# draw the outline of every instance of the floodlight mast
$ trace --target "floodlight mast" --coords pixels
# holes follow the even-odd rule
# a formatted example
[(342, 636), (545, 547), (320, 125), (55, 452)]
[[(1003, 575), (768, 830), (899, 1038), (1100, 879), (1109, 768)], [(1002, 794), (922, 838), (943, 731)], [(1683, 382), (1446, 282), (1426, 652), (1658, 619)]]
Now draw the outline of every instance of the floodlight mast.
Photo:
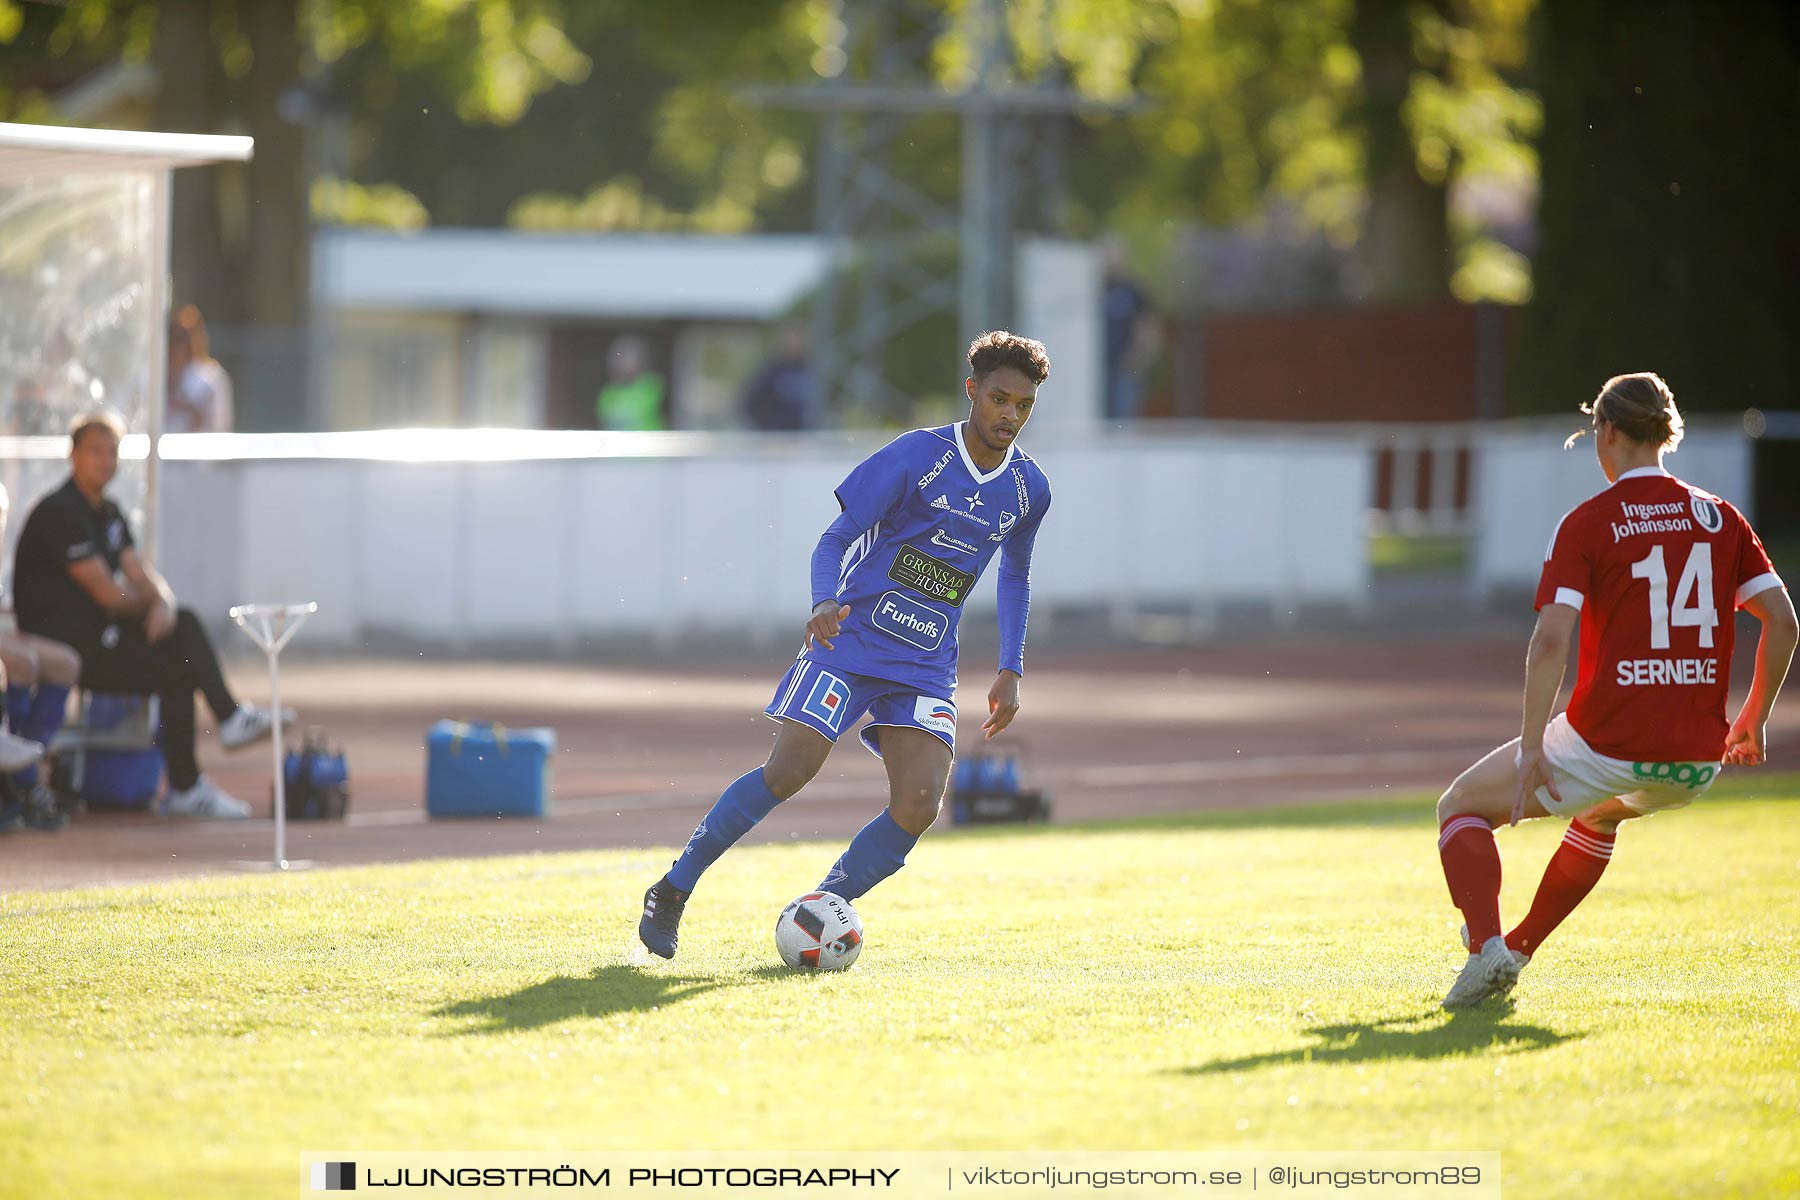
[[(949, 92), (934, 80), (931, 58), (948, 13), (926, 0), (839, 0), (831, 27), (839, 36), (821, 47), (814, 61), (823, 81), (809, 85), (750, 88), (748, 98), (767, 106), (820, 114), (815, 222), (826, 243), (826, 260), (811, 312), (813, 374), (819, 395), (862, 417), (907, 416), (917, 398), (899, 387), (883, 350), (894, 337), (930, 317), (951, 313), (962, 338), (1012, 322), (1012, 280), (1022, 194), (1031, 195), (1039, 228), (1058, 229), (1065, 195), (1063, 135), (1068, 118), (1079, 113), (1118, 112), (1130, 106), (1094, 101), (1066, 88), (1053, 68), (1030, 86), (1015, 83), (1013, 44), (1003, 0), (972, 0), (959, 16), (970, 43), (973, 75), (969, 88)], [(934, 114), (955, 116), (960, 126), (959, 208), (941, 203), (892, 171), (889, 152), (909, 118)], [(960, 250), (954, 276), (914, 251), (953, 236)], [(946, 382), (956, 395), (966, 368), (958, 346), (946, 347)], [(844, 311), (847, 275), (857, 272), (853, 307)], [(1041, 17), (1047, 39), (1054, 6), (1046, 4)]]

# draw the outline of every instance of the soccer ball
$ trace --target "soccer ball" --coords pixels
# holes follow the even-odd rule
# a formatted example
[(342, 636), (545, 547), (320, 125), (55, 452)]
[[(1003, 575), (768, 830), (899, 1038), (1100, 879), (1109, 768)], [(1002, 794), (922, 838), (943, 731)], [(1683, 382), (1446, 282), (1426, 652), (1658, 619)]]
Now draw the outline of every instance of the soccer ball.
[(851, 966), (859, 955), (863, 942), (861, 919), (847, 900), (830, 892), (813, 892), (800, 897), (786, 906), (777, 921), (775, 935), (777, 947), (786, 966), (800, 970), (843, 970)]

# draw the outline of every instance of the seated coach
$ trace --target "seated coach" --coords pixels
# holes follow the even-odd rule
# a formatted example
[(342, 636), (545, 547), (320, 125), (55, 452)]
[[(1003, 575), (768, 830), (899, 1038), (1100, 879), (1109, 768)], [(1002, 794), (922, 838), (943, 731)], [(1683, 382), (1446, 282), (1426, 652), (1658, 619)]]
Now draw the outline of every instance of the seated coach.
[(170, 814), (212, 818), (247, 817), (250, 807), (216, 787), (200, 773), (196, 758), (196, 691), (203, 693), (216, 720), (221, 744), (235, 750), (270, 734), (272, 716), (264, 709), (236, 701), (226, 685), (210, 640), (192, 610), (179, 607), (165, 579), (136, 549), (128, 521), (104, 491), (116, 475), (124, 424), (109, 412), (79, 416), (70, 428), (71, 476), (67, 482), (38, 501), (25, 521), (15, 556), (14, 581), (15, 612), (20, 631), (68, 644), (81, 656), (80, 684), (89, 690), (159, 695), (162, 745), (170, 787), (164, 810)]

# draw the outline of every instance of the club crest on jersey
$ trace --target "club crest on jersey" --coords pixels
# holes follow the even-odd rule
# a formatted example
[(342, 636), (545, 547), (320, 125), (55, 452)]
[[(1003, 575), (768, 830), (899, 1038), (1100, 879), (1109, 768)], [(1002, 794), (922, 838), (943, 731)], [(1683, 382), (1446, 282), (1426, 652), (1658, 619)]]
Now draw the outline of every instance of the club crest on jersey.
[(1690, 498), (1690, 507), (1695, 520), (1701, 528), (1710, 533), (1718, 533), (1723, 525), (1723, 514), (1718, 505), (1709, 499), (1697, 495)]
[(821, 670), (802, 708), (802, 712), (822, 722), (835, 734), (841, 732), (843, 722), (849, 706), (850, 690), (844, 680), (827, 671)]

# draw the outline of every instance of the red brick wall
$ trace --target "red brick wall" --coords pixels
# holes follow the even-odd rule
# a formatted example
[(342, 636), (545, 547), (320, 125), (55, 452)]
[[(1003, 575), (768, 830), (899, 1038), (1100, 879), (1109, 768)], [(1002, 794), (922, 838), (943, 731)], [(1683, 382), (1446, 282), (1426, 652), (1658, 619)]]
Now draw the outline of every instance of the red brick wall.
[(1447, 303), (1421, 307), (1383, 306), (1273, 313), (1217, 315), (1173, 323), (1171, 331), (1171, 415), (1229, 419), (1312, 421), (1463, 421), (1478, 416), (1480, 313), (1474, 307)]

